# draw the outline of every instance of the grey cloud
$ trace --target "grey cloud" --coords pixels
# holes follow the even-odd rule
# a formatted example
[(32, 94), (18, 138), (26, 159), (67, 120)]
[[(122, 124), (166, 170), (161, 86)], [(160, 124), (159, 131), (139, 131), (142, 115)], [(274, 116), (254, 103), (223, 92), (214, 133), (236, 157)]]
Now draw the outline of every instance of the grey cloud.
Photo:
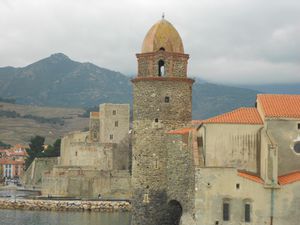
[(144, 37), (149, 28), (160, 18), (162, 12), (166, 12), (166, 18), (177, 28), (183, 39), (186, 52), (190, 54), (189, 73), (193, 76), (199, 76), (204, 79), (221, 83), (245, 83), (300, 82), (300, 2), (296, 0), (226, 0), (222, 1), (214, 0), (188, 0), (184, 1), (176, 0), (83, 0), (0, 0), (0, 66), (23, 66), (56, 52), (63, 52), (73, 59), (84, 62), (89, 61), (98, 65), (129, 74), (135, 74), (136, 68), (135, 53), (139, 52)]

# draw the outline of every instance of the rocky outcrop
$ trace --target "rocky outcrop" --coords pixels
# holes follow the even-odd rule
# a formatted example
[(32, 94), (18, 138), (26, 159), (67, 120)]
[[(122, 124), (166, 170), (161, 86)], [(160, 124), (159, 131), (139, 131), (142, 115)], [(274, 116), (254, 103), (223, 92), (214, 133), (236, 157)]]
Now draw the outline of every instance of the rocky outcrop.
[(33, 210), (37, 210), (60, 211), (82, 211), (105, 212), (127, 211), (131, 211), (131, 204), (126, 201), (86, 201), (56, 200), (23, 200), (17, 199), (16, 201), (12, 200), (6, 200), (0, 200), (0, 209), (12, 209)]

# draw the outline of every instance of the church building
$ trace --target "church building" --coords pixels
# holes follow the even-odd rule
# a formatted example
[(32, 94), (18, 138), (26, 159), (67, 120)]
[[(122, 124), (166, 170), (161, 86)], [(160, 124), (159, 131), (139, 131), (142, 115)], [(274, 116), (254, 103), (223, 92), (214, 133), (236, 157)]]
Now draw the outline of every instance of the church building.
[(137, 54), (138, 68), (137, 76), (133, 80), (133, 157), (132, 161), (133, 211), (132, 225), (247, 225), (299, 225), (300, 215), (300, 95), (258, 94), (254, 108), (240, 108), (224, 114), (201, 121), (192, 121), (192, 87), (194, 80), (187, 77), (187, 67), (189, 55), (185, 53), (181, 37), (172, 24), (163, 18), (151, 27), (144, 40), (141, 53)]

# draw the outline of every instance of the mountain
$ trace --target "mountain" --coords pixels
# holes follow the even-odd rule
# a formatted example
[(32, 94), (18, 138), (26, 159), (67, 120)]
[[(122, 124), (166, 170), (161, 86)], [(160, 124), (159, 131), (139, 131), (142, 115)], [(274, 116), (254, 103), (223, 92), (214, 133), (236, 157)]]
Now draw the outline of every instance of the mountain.
[(299, 82), (286, 84), (273, 84), (255, 85), (247, 85), (239, 86), (243, 88), (247, 88), (255, 90), (262, 92), (268, 93), (279, 94), (300, 94), (300, 80)]
[(239, 88), (227, 86), (208, 83), (200, 83), (196, 82), (193, 87), (193, 119), (203, 119), (218, 115), (222, 113), (230, 111), (239, 107), (254, 107), (256, 99), (256, 96), (259, 92), (252, 90), (243, 88)]
[[(4, 99), (15, 99), (18, 104), (28, 104), (42, 106), (71, 107), (88, 107), (98, 105), (105, 102), (116, 103), (130, 103), (132, 99), (131, 94), (131, 83), (129, 77), (117, 72), (102, 68), (90, 63), (82, 63), (74, 61), (62, 53), (58, 53), (22, 68), (6, 67), (0, 68), (0, 97)], [(245, 106), (253, 106), (255, 102), (257, 91), (246, 89), (213, 84), (201, 81), (197, 81), (193, 87), (193, 119), (202, 119), (226, 112), (238, 107)]]
[(23, 68), (18, 68), (8, 67), (0, 68), (0, 97), (14, 97), (18, 103), (25, 104), (31, 104), (43, 106), (59, 106), (70, 107), (77, 106), (84, 107), (97, 104), (103, 102), (126, 102), (130, 93), (130, 82), (128, 78), (122, 74), (96, 66), (90, 63), (82, 63), (76, 62), (70, 59), (62, 53), (58, 53), (27, 66)]

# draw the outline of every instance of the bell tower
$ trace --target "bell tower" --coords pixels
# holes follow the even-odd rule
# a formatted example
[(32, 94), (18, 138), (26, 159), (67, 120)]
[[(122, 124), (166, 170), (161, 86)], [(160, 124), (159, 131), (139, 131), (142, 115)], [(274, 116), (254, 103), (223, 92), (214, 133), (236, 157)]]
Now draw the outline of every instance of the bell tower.
[(133, 199), (133, 212), (132, 225), (160, 225), (164, 224), (165, 207), (169, 200), (167, 190), (167, 147), (166, 143), (168, 140), (167, 132), (171, 130), (177, 129), (188, 126), (192, 119), (192, 84), (195, 81), (187, 77), (187, 67), (189, 55), (185, 54), (181, 38), (179, 34), (172, 24), (163, 18), (151, 27), (144, 40), (141, 53), (137, 54), (138, 70), (137, 76), (132, 80), (133, 88), (133, 158), (132, 169)]

